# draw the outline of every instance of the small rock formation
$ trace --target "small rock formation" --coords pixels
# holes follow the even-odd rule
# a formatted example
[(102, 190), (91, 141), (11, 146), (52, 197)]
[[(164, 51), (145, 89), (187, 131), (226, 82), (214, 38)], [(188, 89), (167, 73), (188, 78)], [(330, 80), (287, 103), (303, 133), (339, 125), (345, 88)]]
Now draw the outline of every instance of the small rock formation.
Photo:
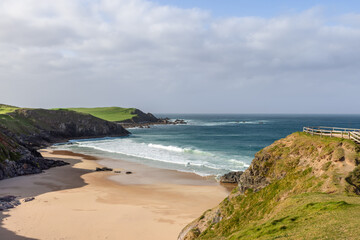
[(16, 199), (16, 196), (12, 196), (8, 195), (10, 196), (5, 196), (0, 198), (0, 211), (2, 211), (13, 208), (19, 205), (20, 205), (20, 201)]
[(181, 119), (177, 119), (174, 121), (172, 121), (168, 118), (158, 118), (151, 114), (152, 113), (147, 113), (147, 114), (138, 109), (135, 109), (133, 113), (137, 115), (131, 119), (126, 120), (118, 122), (118, 123), (126, 128), (131, 128), (135, 127), (142, 128), (150, 128), (150, 125), (163, 125), (161, 124), (168, 125), (187, 124), (186, 120)]
[(243, 173), (243, 171), (239, 171), (235, 172), (230, 172), (220, 177), (220, 182), (223, 183), (235, 183), (235, 184), (239, 183), (239, 180), (240, 178)]
[(2, 179), (32, 174), (36, 174), (53, 167), (57, 167), (67, 165), (70, 163), (58, 160), (52, 160), (46, 159), (39, 157), (35, 157), (28, 153), (23, 155), (20, 159), (16, 161), (12, 161), (7, 159), (0, 163), (0, 180)]
[(25, 198), (24, 201), (25, 202), (29, 202), (34, 200), (36, 198), (32, 197), (27, 197), (29, 198)]
[(187, 122), (185, 120), (181, 119), (176, 119), (174, 122), (174, 124), (187, 124)]
[(97, 167), (95, 171), (113, 171), (113, 169), (106, 167), (101, 167), (103, 168)]

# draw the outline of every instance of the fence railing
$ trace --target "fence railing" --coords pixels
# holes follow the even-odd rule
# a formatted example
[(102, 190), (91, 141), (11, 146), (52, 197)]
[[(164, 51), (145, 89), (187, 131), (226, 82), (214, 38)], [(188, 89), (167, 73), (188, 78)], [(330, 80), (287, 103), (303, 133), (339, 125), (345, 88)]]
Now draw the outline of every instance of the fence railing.
[(360, 129), (346, 128), (330, 127), (326, 127), (321, 126), (317, 127), (305, 127), (303, 128), (303, 132), (305, 132), (309, 133), (313, 135), (327, 136), (332, 137), (336, 137), (353, 140), (355, 142), (359, 144), (360, 144)]

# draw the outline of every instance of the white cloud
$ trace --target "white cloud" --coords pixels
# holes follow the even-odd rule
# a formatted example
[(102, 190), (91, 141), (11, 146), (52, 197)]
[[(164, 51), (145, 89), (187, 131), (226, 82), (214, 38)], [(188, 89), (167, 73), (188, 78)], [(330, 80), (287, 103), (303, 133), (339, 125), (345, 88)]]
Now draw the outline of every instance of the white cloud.
[[(219, 19), (200, 9), (184, 9), (159, 5), (143, 0), (103, 0), (95, 1), (73, 0), (54, 1), (38, 0), (2, 0), (0, 4), (0, 81), (1, 89), (0, 102), (19, 105), (48, 107), (59, 106), (82, 106), (107, 105), (134, 106), (157, 112), (359, 112), (358, 105), (360, 49), (360, 28), (357, 14), (340, 15), (337, 23), (328, 24), (318, 7), (301, 13), (265, 19), (260, 17), (232, 17)], [(339, 88), (344, 90), (346, 97), (339, 93)]]

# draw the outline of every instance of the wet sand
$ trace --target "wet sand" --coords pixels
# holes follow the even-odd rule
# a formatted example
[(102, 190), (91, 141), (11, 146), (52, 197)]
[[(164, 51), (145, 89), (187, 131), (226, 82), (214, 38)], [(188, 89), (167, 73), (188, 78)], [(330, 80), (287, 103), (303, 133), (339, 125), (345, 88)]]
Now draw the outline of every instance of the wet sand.
[[(113, 160), (78, 154), (67, 151), (53, 151), (49, 149), (41, 150), (43, 157), (68, 161), (72, 165), (50, 169), (41, 174), (20, 177), (0, 181), (0, 196), (9, 195), (15, 195), (21, 198), (34, 196), (35, 200), (24, 203), (14, 209), (8, 211), (0, 212), (0, 233), (1, 239), (47, 239), (122, 239), (126, 240), (139, 239), (162, 239), (167, 240), (176, 239), (183, 227), (202, 214), (206, 210), (214, 207), (228, 195), (228, 189), (218, 184), (215, 180), (198, 176), (194, 174), (154, 168), (135, 163), (116, 160), (116, 166), (122, 166), (116, 170), (122, 173), (106, 172), (94, 172), (95, 167), (102, 167), (101, 162), (111, 166)], [(125, 174), (129, 170), (133, 174)]]

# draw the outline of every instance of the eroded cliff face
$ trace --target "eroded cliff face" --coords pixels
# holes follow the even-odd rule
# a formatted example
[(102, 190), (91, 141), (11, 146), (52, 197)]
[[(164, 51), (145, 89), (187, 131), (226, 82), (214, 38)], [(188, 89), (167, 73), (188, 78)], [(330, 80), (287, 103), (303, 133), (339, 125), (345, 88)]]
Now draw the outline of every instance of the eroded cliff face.
[(11, 113), (1, 116), (0, 121), (0, 179), (36, 173), (38, 173), (45, 169), (66, 164), (61, 161), (55, 161), (42, 158), (36, 149), (48, 146), (54, 143), (65, 141), (69, 139), (101, 137), (108, 136), (126, 136), (130, 133), (120, 125), (116, 123), (106, 121), (87, 114), (83, 114), (72, 111), (58, 110), (32, 109), (18, 109)]
[[(302, 216), (310, 210), (300, 204), (302, 203), (326, 205), (331, 205), (335, 202), (342, 206), (342, 201), (335, 201), (347, 199), (349, 195), (360, 193), (360, 168), (358, 164), (360, 160), (360, 151), (359, 146), (349, 140), (312, 136), (302, 133), (295, 133), (285, 138), (280, 140), (258, 152), (250, 166), (240, 177), (238, 181), (238, 186), (219, 206), (207, 211), (200, 217), (183, 229), (178, 239), (257, 239), (281, 238), (285, 236), (293, 236), (293, 239), (302, 239), (301, 224), (298, 220), (311, 218), (318, 229), (309, 226), (314, 235), (327, 236), (325, 229), (329, 227), (326, 222), (318, 220), (323, 216), (310, 212), (310, 216)], [(340, 222), (353, 213), (344, 207), (342, 213), (345, 217), (334, 220)], [(281, 226), (277, 224), (284, 224), (282, 218), (287, 219), (292, 214), (296, 215), (289, 224)], [(360, 201), (360, 197), (352, 197), (350, 201)], [(307, 209), (297, 214), (298, 209), (303, 207)], [(297, 202), (293, 203), (293, 198), (298, 198)], [(360, 214), (360, 207), (357, 212)], [(334, 200), (325, 202), (329, 199)], [(298, 229), (296, 233), (294, 229)]]
[(145, 113), (138, 109), (135, 109), (133, 112), (136, 116), (131, 119), (120, 122), (123, 123), (135, 123), (139, 124), (144, 123), (155, 123), (159, 122), (160, 119), (156, 118), (153, 114), (149, 113)]
[(15, 129), (9, 129), (15, 132), (17, 137), (20, 137), (24, 144), (32, 146), (43, 146), (49, 143), (57, 142), (73, 138), (80, 138), (112, 136), (126, 136), (130, 133), (119, 124), (100, 119), (88, 114), (77, 113), (73, 111), (59, 110), (31, 109), (20, 109), (9, 114), (12, 118), (21, 120), (19, 125), (26, 125), (25, 129), (18, 131)]

